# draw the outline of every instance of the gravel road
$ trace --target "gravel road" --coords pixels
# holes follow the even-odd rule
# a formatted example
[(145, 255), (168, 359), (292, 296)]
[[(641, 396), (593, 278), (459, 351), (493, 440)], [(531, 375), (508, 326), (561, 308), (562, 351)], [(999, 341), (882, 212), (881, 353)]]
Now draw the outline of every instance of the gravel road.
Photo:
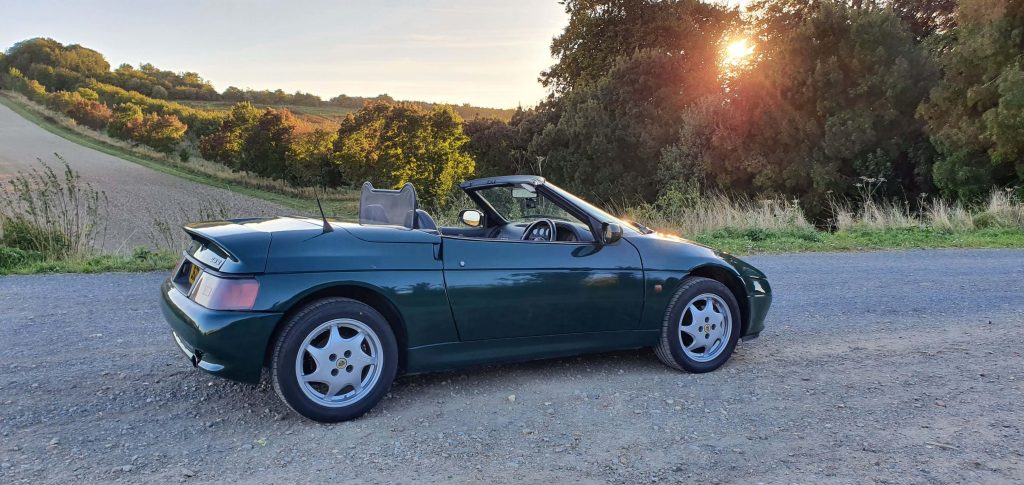
[(105, 192), (109, 200), (105, 235), (99, 243), (106, 250), (127, 252), (139, 245), (154, 245), (154, 239), (161, 236), (154, 226), (154, 219), (175, 225), (191, 222), (205, 212), (222, 213), (232, 217), (242, 217), (289, 214), (293, 211), (269, 202), (168, 175), (74, 143), (44, 130), (20, 116), (5, 106), (0, 105), (0, 183), (17, 172), (41, 167), (36, 159), (41, 159), (56, 170), (64, 169), (53, 153), (59, 154), (94, 188)]
[(337, 425), (318, 425), (290, 413), (267, 385), (247, 386), (212, 378), (193, 369), (174, 346), (155, 302), (163, 273), (0, 277), (0, 482), (152, 481), (369, 482), (680, 482), (1003, 483), (1024, 481), (1024, 251), (1020, 250), (929, 251), (763, 256), (748, 258), (771, 277), (777, 298), (761, 338), (744, 343), (730, 362), (714, 374), (692, 375), (668, 370), (649, 349), (400, 378), (389, 397), (365, 418)]

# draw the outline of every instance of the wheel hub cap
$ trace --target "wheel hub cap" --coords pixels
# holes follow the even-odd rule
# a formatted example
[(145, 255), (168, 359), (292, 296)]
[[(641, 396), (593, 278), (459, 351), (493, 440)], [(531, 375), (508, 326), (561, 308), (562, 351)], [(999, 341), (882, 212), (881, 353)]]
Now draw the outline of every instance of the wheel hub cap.
[(380, 376), (383, 359), (380, 338), (365, 323), (352, 319), (335, 319), (322, 324), (307, 335), (296, 358), (296, 376), (303, 393), (318, 404), (333, 407), (348, 406), (361, 399), (373, 388)]
[(725, 301), (716, 294), (706, 293), (693, 298), (684, 308), (679, 320), (678, 331), (681, 346), (685, 354), (690, 358), (699, 362), (708, 362), (721, 355), (728, 343), (731, 336), (732, 326), (731, 312)]

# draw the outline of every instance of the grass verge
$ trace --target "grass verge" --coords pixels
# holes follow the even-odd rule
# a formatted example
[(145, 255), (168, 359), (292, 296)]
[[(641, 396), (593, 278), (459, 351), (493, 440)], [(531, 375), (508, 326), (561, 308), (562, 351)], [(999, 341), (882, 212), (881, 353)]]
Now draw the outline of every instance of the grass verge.
[(708, 246), (738, 255), (758, 253), (853, 251), (911, 249), (968, 248), (1024, 248), (1024, 231), (1012, 228), (980, 229), (962, 232), (944, 231), (926, 228), (870, 229), (859, 229), (843, 230), (832, 233), (808, 229), (766, 230), (755, 229), (738, 231), (734, 230), (720, 230), (695, 236), (695, 241)]
[(6, 268), (0, 266), (0, 275), (20, 275), (54, 273), (88, 273), (125, 272), (168, 271), (176, 265), (181, 257), (178, 253), (167, 251), (149, 252), (144, 257), (140, 257), (138, 253), (131, 255), (104, 255), (64, 259), (46, 259), (22, 262)]

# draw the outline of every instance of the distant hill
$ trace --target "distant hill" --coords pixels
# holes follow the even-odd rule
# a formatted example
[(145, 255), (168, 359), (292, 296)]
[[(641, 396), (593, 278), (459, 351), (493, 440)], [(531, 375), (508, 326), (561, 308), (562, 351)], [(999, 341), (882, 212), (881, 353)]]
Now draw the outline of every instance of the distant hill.
[[(287, 93), (282, 90), (252, 90), (230, 86), (219, 93), (210, 82), (194, 72), (174, 72), (160, 69), (146, 62), (137, 68), (125, 63), (112, 70), (102, 53), (77, 44), (65, 45), (50, 38), (34, 38), (16, 43), (0, 56), (0, 73), (5, 73), (11, 68), (16, 68), (29, 78), (37, 80), (52, 91), (73, 90), (90, 78), (157, 99), (170, 100), (213, 109), (223, 109), (236, 102), (247, 101), (259, 106), (284, 107), (301, 114), (336, 120), (349, 112), (359, 109), (368, 101), (396, 101), (386, 94), (370, 97), (339, 95), (325, 101), (315, 94), (301, 92)], [(465, 119), (484, 118), (495, 118), (508, 121), (515, 110), (452, 104), (455, 111)], [(409, 100), (427, 109), (439, 104)]]

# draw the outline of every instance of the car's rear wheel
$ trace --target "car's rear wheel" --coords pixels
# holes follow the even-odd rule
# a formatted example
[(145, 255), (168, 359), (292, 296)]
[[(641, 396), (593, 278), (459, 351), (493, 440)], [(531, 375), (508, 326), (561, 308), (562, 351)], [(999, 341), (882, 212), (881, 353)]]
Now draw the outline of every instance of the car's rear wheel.
[(684, 280), (668, 306), (663, 324), (661, 340), (655, 351), (660, 360), (670, 367), (696, 373), (710, 372), (724, 364), (732, 354), (740, 334), (740, 314), (735, 296), (725, 285), (716, 280), (700, 277), (690, 277)]
[(386, 393), (390, 387), (397, 369), (398, 352), (396, 338), (386, 319), (372, 307), (356, 300), (344, 298), (328, 298), (308, 305), (293, 315), (287, 322), (276, 343), (271, 361), (272, 380), (276, 391), (285, 403), (296, 412), (308, 418), (323, 422), (339, 422), (359, 417), (373, 407)]

